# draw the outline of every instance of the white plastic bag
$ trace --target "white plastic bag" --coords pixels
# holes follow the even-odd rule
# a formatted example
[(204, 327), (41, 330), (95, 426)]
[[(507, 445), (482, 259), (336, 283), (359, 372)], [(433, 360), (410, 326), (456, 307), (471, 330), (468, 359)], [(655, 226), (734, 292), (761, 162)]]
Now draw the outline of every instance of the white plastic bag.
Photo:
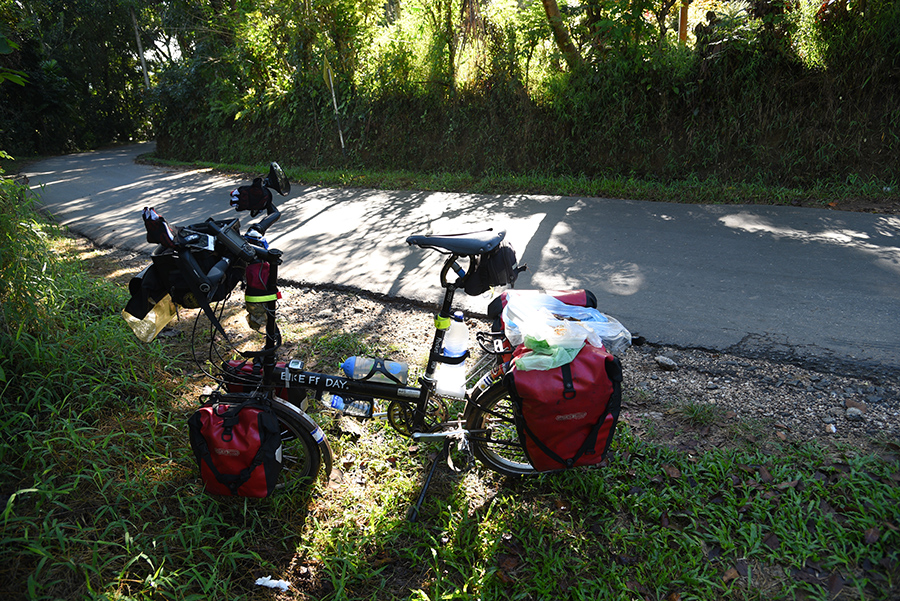
[(625, 351), (631, 344), (631, 334), (621, 323), (595, 309), (568, 305), (548, 294), (536, 294), (534, 292), (510, 290), (508, 294), (507, 304), (503, 311), (503, 317), (506, 335), (512, 345), (517, 346), (523, 343), (526, 336), (539, 340), (544, 340), (551, 346), (558, 346), (566, 348), (580, 348), (586, 342), (596, 347), (604, 347), (610, 352), (616, 354)]

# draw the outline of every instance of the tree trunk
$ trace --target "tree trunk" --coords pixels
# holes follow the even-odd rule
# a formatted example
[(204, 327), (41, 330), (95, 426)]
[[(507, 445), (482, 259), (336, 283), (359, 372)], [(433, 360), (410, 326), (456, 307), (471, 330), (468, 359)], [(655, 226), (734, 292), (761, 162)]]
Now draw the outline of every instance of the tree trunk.
[(573, 43), (559, 11), (559, 8), (556, 0), (542, 0), (546, 15), (557, 46), (563, 55), (570, 70), (573, 71), (580, 69), (583, 65), (584, 61), (578, 50)]
[(134, 9), (135, 8), (131, 7), (131, 16), (134, 28), (138, 51), (140, 57), (145, 84), (145, 89), (149, 91), (150, 85), (149, 76), (143, 49), (140, 37), (140, 32)]
[(447, 0), (445, 16), (445, 34), (447, 37), (448, 55), (448, 65), (449, 87), (451, 91), (455, 91), (455, 75), (456, 43), (453, 29), (452, 16), (453, 11), (452, 4), (452, 0)]

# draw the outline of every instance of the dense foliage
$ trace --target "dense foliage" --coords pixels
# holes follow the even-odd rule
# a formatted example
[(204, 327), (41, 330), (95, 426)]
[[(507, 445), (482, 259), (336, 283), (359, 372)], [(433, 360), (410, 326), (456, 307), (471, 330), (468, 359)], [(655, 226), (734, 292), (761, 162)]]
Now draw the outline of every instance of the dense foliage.
[(6, 83), (0, 87), (0, 147), (14, 155), (27, 155), (35, 153), (56, 153), (90, 148), (143, 135), (148, 130), (142, 108), (144, 87), (128, 1), (52, 0), (25, 3), (3, 0), (0, 4), (0, 33), (16, 46), (16, 50), (0, 57), (0, 66), (20, 72), (24, 81), (17, 85)]
[[(142, 134), (149, 118), (163, 157), (251, 163), (272, 157), (307, 168), (348, 165), (371, 168), (599, 175), (621, 173), (669, 181), (696, 175), (800, 185), (863, 176), (891, 182), (900, 176), (900, 3), (896, 0), (748, 1), (695, 0), (682, 43), (677, 32), (680, 3), (670, 0), (590, 0), (560, 5), (556, 22), (548, 17), (556, 1), (392, 0), (242, 0), (209, 2), (110, 0), (98, 3), (49, 0), (21, 3), (1, 1), (5, 35), (20, 48), (0, 58), (0, 66), (28, 74), (26, 85), (0, 85), (0, 147), (16, 154), (81, 148)], [(135, 30), (139, 30), (152, 77), (150, 103), (144, 97)]]

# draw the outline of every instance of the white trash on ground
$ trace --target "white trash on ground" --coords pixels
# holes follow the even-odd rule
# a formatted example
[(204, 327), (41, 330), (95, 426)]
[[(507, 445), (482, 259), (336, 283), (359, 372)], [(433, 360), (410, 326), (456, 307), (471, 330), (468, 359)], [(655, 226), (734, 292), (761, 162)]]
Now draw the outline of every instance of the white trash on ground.
[(284, 580), (278, 580), (272, 579), (269, 575), (264, 577), (258, 578), (255, 582), (255, 584), (266, 587), (274, 589), (279, 589), (283, 591), (287, 591), (289, 587), (289, 583)]

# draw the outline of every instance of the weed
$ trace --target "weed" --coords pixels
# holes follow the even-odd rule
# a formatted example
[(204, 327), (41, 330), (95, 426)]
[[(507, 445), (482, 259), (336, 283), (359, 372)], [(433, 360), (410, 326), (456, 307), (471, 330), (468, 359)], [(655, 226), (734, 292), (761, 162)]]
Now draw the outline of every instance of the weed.
[[(76, 298), (98, 298), (96, 308), (85, 301), (62, 303), (49, 314), (57, 334), (12, 327), (3, 333), (1, 428), (18, 433), (0, 442), (0, 532), (0, 587), (12, 598), (47, 599), (113, 598), (180, 599), (261, 598), (269, 593), (252, 584), (258, 576), (288, 579), (290, 599), (345, 599), (668, 598), (701, 599), (829, 597), (839, 583), (853, 597), (888, 598), (897, 585), (900, 562), (900, 486), (892, 446), (881, 457), (827, 450), (815, 444), (785, 445), (777, 456), (743, 445), (688, 455), (640, 440), (625, 426), (617, 433), (607, 465), (517, 480), (501, 478), (478, 467), (460, 475), (439, 469), (416, 524), (405, 519), (438, 446), (401, 439), (383, 422), (353, 428), (315, 414), (335, 446), (340, 474), (331, 484), (318, 483), (308, 491), (261, 500), (212, 498), (201, 490), (183, 426), (191, 407), (164, 368), (172, 363), (161, 344), (137, 345), (116, 314), (124, 291), (105, 282), (70, 277), (67, 285)], [(330, 365), (339, 354), (384, 351), (353, 333), (309, 334), (302, 342), (304, 353)], [(701, 423), (710, 418), (702, 404), (688, 403), (681, 411)], [(757, 425), (735, 428), (735, 436), (752, 436)], [(52, 374), (53, 387), (35, 373)]]
[(725, 412), (718, 406), (695, 401), (689, 401), (681, 406), (680, 410), (692, 426), (699, 427), (709, 426), (721, 420)]

